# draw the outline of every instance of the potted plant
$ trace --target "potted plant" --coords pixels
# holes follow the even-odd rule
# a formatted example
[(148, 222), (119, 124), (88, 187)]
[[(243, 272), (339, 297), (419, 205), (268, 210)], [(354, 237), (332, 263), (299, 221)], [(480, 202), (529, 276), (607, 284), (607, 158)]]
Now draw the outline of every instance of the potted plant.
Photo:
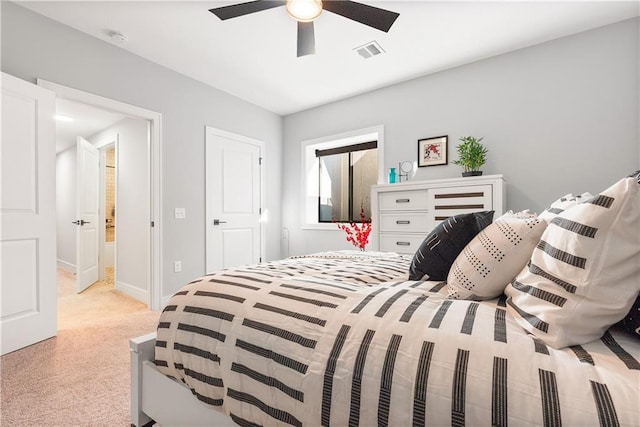
[(480, 171), (480, 167), (486, 163), (486, 155), (488, 151), (480, 142), (484, 137), (477, 138), (470, 136), (465, 136), (458, 139), (462, 142), (457, 147), (457, 151), (459, 159), (452, 163), (462, 166), (465, 169), (461, 176), (477, 176), (482, 175), (482, 171)]

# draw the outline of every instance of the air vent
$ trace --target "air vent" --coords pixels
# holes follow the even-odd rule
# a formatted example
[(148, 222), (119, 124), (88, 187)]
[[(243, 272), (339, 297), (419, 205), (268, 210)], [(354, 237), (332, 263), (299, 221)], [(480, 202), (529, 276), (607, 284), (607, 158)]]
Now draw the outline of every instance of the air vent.
[(359, 55), (366, 59), (386, 52), (382, 48), (376, 41), (373, 41), (361, 46), (354, 49)]

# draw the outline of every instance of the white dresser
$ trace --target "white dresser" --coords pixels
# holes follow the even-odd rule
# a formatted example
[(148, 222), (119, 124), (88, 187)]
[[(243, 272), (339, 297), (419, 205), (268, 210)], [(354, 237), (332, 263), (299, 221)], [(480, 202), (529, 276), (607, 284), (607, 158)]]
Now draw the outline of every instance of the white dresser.
[(503, 214), (506, 201), (506, 186), (502, 175), (414, 181), (392, 184), (374, 185), (371, 190), (372, 228), (371, 242), (373, 250), (397, 252), (403, 254), (414, 254), (429, 232), (443, 220), (456, 214), (495, 210), (494, 219)]

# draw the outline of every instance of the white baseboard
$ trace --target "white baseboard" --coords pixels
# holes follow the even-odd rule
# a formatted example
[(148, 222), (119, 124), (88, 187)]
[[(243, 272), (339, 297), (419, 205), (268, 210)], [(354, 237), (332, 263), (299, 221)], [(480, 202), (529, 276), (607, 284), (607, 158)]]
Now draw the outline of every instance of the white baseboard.
[(60, 259), (57, 259), (57, 266), (65, 270), (75, 274), (76, 272), (76, 265), (74, 264), (69, 263)]
[(149, 305), (149, 291), (141, 289), (137, 287), (127, 283), (120, 281), (115, 281), (115, 289), (143, 303)]

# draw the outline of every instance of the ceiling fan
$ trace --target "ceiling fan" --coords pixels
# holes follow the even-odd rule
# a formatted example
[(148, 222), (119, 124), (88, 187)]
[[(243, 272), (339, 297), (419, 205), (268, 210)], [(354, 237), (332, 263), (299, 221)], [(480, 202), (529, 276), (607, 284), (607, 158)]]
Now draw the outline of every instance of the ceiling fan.
[(297, 57), (308, 55), (315, 53), (315, 41), (313, 21), (319, 17), (323, 10), (326, 10), (387, 33), (399, 15), (398, 13), (347, 0), (256, 0), (243, 3), (215, 8), (208, 10), (222, 20), (238, 17), (285, 5), (288, 13), (297, 23)]

